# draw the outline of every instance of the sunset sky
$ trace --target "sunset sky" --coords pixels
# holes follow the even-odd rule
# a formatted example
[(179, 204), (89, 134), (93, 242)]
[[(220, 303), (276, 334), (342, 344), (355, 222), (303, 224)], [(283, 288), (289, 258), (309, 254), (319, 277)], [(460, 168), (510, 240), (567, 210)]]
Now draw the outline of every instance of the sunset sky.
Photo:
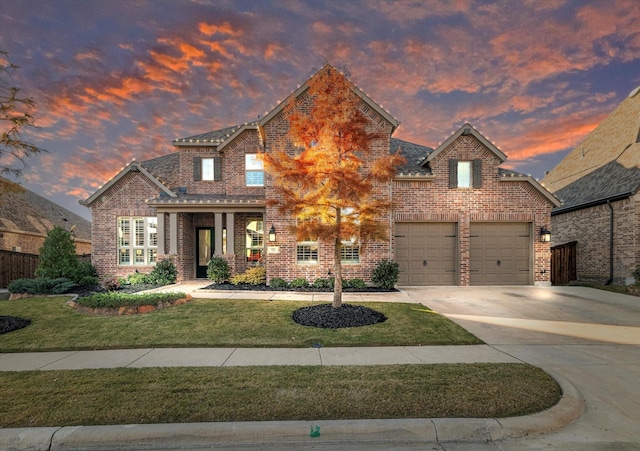
[(140, 161), (173, 152), (171, 140), (251, 121), (264, 115), (326, 63), (348, 70), (354, 83), (401, 122), (395, 137), (435, 148), (467, 120), (509, 156), (504, 166), (540, 178), (619, 104), (640, 82), (640, 0), (423, 0), (240, 0), (0, 0), (0, 49), (9, 52), (9, 61), (22, 67), (14, 75), (15, 84), (36, 101), (38, 129), (24, 136), (50, 152), (29, 159), (22, 185), (89, 219), (91, 213), (77, 202), (88, 197), (133, 159)]

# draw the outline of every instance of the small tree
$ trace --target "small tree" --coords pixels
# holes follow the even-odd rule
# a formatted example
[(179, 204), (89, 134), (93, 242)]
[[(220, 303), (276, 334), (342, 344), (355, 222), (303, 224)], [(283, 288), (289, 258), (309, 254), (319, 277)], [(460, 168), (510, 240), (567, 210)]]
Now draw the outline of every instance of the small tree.
[[(33, 112), (35, 108), (33, 98), (20, 95), (20, 88), (15, 86), (12, 74), (20, 67), (8, 62), (8, 52), (0, 50), (0, 176), (7, 174), (21, 175), (24, 167), (26, 158), (45, 150), (23, 139), (21, 133), (26, 129), (36, 127)], [(0, 178), (0, 196), (3, 192), (14, 191), (19, 191), (19, 186), (9, 183), (7, 179)]]
[(282, 146), (292, 145), (300, 152), (293, 156), (294, 150), (289, 146), (264, 155), (265, 171), (273, 177), (273, 186), (279, 196), (269, 201), (267, 205), (275, 205), (282, 214), (290, 214), (298, 220), (293, 230), (299, 241), (311, 237), (332, 242), (334, 247), (334, 287), (333, 308), (342, 306), (342, 280), (341, 245), (343, 240), (352, 240), (363, 246), (368, 240), (386, 240), (387, 227), (378, 218), (392, 207), (389, 201), (375, 195), (382, 191), (381, 187), (394, 176), (396, 167), (405, 160), (397, 153), (371, 161), (371, 143), (387, 137), (377, 130), (372, 120), (362, 111), (362, 99), (354, 92), (352, 83), (330, 65), (327, 65), (308, 82), (308, 93), (311, 99), (311, 104), (291, 99), (284, 112), (289, 124), (288, 141)]
[(53, 279), (65, 277), (74, 280), (74, 275), (78, 272), (79, 262), (74, 243), (70, 233), (58, 225), (48, 232), (43, 244), (39, 251), (39, 265), (35, 272), (36, 277)]

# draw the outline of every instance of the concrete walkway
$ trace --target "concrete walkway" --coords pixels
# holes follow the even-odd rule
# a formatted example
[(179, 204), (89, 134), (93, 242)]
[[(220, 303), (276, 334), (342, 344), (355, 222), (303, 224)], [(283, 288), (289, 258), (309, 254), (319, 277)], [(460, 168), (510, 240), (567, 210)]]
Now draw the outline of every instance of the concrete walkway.
[[(485, 288), (407, 288), (397, 293), (371, 294), (344, 294), (344, 302), (404, 302), (421, 303), (446, 315), (485, 341), (486, 345), (450, 347), (444, 346), (364, 348), (249, 349), (240, 348), (146, 349), (10, 354), (0, 354), (0, 371), (169, 366), (342, 365), (417, 364), (471, 362), (528, 362), (545, 369), (559, 382), (564, 393), (560, 403), (547, 411), (525, 417), (492, 419), (438, 419), (220, 423), (9, 429), (0, 429), (0, 449), (124, 449), (134, 446), (138, 449), (201, 449), (215, 447), (235, 449), (342, 449), (403, 449), (415, 446), (446, 450), (488, 449), (495, 450), (537, 449), (549, 446), (553, 449), (580, 449), (578, 445), (593, 445), (597, 439), (625, 445), (640, 442), (640, 434), (635, 432), (638, 414), (626, 411), (638, 405), (633, 374), (637, 371), (640, 339), (640, 299), (582, 288), (497, 287)], [(162, 290), (184, 291), (200, 298), (290, 299), (329, 303), (332, 294), (266, 292), (230, 292), (197, 290), (203, 286), (203, 282), (190, 282)], [(607, 400), (594, 394), (607, 388), (594, 383), (591, 373), (601, 365), (609, 377), (624, 385), (612, 394), (616, 399)], [(598, 425), (579, 425), (586, 406), (589, 422), (612, 422), (610, 435), (597, 434)], [(308, 437), (311, 425), (321, 426), (321, 438)], [(623, 413), (604, 411), (593, 417), (593, 409), (615, 409)], [(605, 364), (602, 353), (612, 356)], [(576, 430), (567, 435), (563, 430)]]

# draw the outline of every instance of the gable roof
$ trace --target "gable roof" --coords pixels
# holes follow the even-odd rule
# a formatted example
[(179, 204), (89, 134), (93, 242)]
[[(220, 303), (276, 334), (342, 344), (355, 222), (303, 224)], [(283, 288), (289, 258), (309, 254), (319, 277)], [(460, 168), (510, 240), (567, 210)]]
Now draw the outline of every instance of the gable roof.
[[(23, 232), (41, 235), (45, 235), (55, 226), (59, 226), (68, 231), (74, 226), (76, 240), (91, 241), (91, 222), (55, 203), (23, 187), (17, 191), (5, 191), (0, 198), (0, 230), (16, 232)], [(6, 179), (0, 177), (3, 183), (11, 185), (17, 185)]]
[(397, 176), (401, 177), (414, 176), (431, 176), (432, 172), (429, 166), (424, 164), (428, 155), (433, 152), (432, 148), (413, 143), (395, 138), (390, 138), (390, 152), (394, 153), (399, 149), (402, 156), (406, 159), (406, 163), (397, 168)]
[[(140, 163), (134, 160), (95, 192), (95, 193), (85, 200), (80, 201), (81, 205), (89, 206), (96, 200), (101, 197), (104, 193), (121, 179), (130, 172), (139, 172), (141, 173), (150, 180), (163, 192), (170, 197), (176, 197), (176, 194), (157, 177), (150, 172)], [(176, 159), (176, 166), (177, 164), (177, 154), (171, 154), (164, 157), (160, 157), (152, 160), (148, 160), (147, 162), (152, 161), (151, 165), (157, 169), (162, 167), (166, 168), (168, 163), (172, 158)], [(159, 160), (165, 158), (164, 160), (154, 162), (154, 160)]]
[(460, 136), (466, 136), (470, 135), (474, 137), (493, 153), (494, 153), (501, 163), (507, 160), (507, 156), (501, 151), (490, 141), (486, 138), (476, 129), (468, 123), (466, 123), (456, 131), (433, 151), (427, 158), (427, 162), (432, 160), (440, 153), (444, 150)]
[(245, 123), (229, 127), (183, 138), (176, 139), (171, 143), (177, 147), (204, 147), (213, 146), (221, 149), (234, 139), (238, 134), (247, 129), (257, 129), (257, 122), (245, 122)]
[[(262, 127), (281, 112), (285, 107), (290, 99), (295, 99), (305, 92), (309, 87), (309, 81), (325, 70), (339, 71), (330, 64), (326, 64), (308, 80), (301, 86), (262, 118), (257, 124)], [(359, 88), (349, 79), (345, 76), (351, 85), (353, 92), (357, 95), (370, 107), (392, 125), (391, 135), (401, 122), (396, 119), (380, 105), (374, 101)]]
[[(563, 160), (543, 178), (542, 182), (551, 192), (558, 192), (581, 179), (597, 172), (603, 176), (609, 177), (606, 187), (593, 182), (593, 176), (578, 186), (587, 191), (580, 196), (569, 196), (577, 202), (578, 198), (591, 199), (599, 196), (599, 190), (604, 188), (612, 195), (627, 191), (629, 181), (626, 176), (621, 178), (614, 176), (625, 169), (629, 170), (628, 174), (635, 174), (634, 168), (640, 168), (640, 87), (638, 87), (595, 128), (587, 137), (565, 156)], [(613, 162), (617, 163), (623, 168), (614, 169), (614, 165), (605, 170), (604, 168)], [(565, 197), (569, 190), (560, 197)], [(636, 183), (640, 185), (640, 177)]]

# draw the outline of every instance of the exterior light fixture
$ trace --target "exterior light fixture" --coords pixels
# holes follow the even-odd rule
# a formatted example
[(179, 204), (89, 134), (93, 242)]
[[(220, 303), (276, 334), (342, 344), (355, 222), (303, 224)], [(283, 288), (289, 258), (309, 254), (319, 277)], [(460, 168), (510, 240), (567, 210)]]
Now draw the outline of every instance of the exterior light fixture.
[(544, 226), (542, 226), (540, 230), (540, 241), (543, 242), (550, 242), (551, 240), (551, 232)]
[(269, 241), (271, 242), (275, 242), (276, 240), (276, 232), (274, 226), (272, 225), (269, 231)]

